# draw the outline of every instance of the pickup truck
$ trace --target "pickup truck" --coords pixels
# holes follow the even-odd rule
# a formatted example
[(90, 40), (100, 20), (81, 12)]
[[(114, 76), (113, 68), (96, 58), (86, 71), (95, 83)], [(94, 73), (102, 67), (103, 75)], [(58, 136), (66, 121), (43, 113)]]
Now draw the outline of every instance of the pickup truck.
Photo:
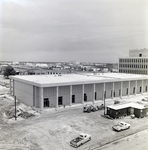
[(130, 128), (130, 124), (123, 122), (118, 123), (117, 125), (115, 125), (111, 128), (114, 128), (112, 129), (119, 132), (120, 131), (125, 130)]
[(91, 135), (85, 133), (81, 133), (79, 136), (74, 139), (70, 141), (70, 145), (74, 147), (80, 147), (78, 146), (82, 145), (88, 141), (92, 140), (91, 139)]

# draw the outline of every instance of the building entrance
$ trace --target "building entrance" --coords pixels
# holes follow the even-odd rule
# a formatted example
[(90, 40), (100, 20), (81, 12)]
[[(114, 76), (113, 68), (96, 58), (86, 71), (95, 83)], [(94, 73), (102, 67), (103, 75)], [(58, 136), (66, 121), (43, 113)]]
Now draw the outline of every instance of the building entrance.
[(87, 94), (85, 92), (84, 97), (84, 101), (87, 101)]
[(72, 103), (75, 103), (75, 95), (72, 95)]
[(49, 104), (49, 99), (48, 98), (44, 98), (44, 107), (49, 107), (50, 103)]
[(62, 105), (63, 104), (62, 100), (63, 102), (63, 97), (61, 96), (59, 97), (58, 98), (58, 105)]

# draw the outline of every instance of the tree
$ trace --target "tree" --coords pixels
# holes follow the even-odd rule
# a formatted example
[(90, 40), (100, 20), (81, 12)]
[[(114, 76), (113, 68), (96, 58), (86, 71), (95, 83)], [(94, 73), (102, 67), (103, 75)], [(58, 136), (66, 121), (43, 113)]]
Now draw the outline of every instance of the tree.
[(4, 72), (4, 77), (9, 78), (10, 75), (16, 75), (16, 72), (13, 67), (9, 65), (10, 66), (5, 67)]

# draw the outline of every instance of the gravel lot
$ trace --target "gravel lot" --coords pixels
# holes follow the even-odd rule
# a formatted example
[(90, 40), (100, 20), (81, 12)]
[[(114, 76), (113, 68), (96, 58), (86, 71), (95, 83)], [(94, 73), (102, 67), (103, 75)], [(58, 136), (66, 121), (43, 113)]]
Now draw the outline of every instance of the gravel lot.
[[(148, 128), (148, 117), (131, 119), (130, 116), (119, 119), (115, 119), (113, 120), (102, 117), (102, 115), (105, 112), (102, 110), (90, 113), (83, 113), (83, 105), (76, 105), (72, 107), (65, 106), (67, 107), (56, 110), (54, 109), (46, 109), (41, 113), (36, 113), (34, 117), (32, 117), (25, 119), (19, 116), (15, 122), (14, 118), (8, 119), (5, 114), (5, 110), (6, 111), (11, 108), (14, 108), (14, 101), (5, 97), (1, 95), (0, 100), (0, 149), (13, 150), (71, 150), (75, 149), (69, 145), (70, 140), (76, 137), (82, 132), (86, 133), (91, 134), (92, 140), (83, 145), (77, 149), (80, 150), (107, 149), (107, 147), (100, 147), (115, 141), (119, 139), (125, 138), (128, 136)], [(116, 132), (111, 129), (113, 125), (120, 121), (124, 121), (131, 124), (131, 129), (120, 132)], [(142, 99), (143, 95), (139, 95), (135, 96), (126, 97), (121, 101), (138, 101)], [(107, 105), (113, 104), (113, 100), (106, 100)], [(25, 106), (23, 109), (29, 111), (32, 109)], [(24, 105), (19, 104), (19, 108)], [(117, 141), (116, 145), (121, 142)], [(103, 102), (97, 102), (100, 104)]]

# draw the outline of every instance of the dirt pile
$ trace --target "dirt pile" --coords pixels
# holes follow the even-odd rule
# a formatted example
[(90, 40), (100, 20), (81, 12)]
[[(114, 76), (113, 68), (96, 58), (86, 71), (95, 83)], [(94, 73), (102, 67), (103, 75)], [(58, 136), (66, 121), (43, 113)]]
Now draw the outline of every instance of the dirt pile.
[[(26, 119), (37, 115), (38, 113), (32, 109), (32, 108), (25, 105), (19, 102), (17, 102), (16, 111), (16, 115), (17, 119), (19, 117)], [(15, 116), (15, 106), (14, 105), (10, 105), (6, 107), (5, 106), (4, 112), (5, 116), (9, 119), (16, 117)]]
[[(17, 108), (16, 111), (16, 117), (20, 117), (19, 116), (26, 119), (27, 118), (34, 116), (36, 115), (33, 114), (25, 111), (20, 108)], [(5, 110), (5, 113), (8, 119), (14, 118), (15, 116), (15, 107), (12, 107), (7, 110)]]

